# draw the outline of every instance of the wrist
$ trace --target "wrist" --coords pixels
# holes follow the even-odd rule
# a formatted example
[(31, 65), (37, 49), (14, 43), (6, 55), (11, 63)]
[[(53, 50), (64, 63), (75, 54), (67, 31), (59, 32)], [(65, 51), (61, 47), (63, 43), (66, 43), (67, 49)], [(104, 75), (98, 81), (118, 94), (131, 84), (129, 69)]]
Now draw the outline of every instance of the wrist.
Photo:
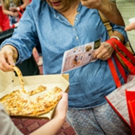
[(110, 44), (113, 48), (116, 48), (117, 44), (119, 44), (120, 41), (120, 43), (122, 42), (115, 38), (111, 38), (106, 41), (106, 42)]
[(19, 12), (20, 10), (23, 14), (24, 10), (21, 6), (19, 7), (17, 7), (17, 11)]
[(9, 14), (10, 16), (14, 16), (14, 14), (11, 10)]
[(67, 117), (61, 116), (57, 116), (53, 118), (55, 120), (61, 122), (59, 123), (64, 123), (66, 118)]
[(62, 122), (63, 121), (65, 121), (66, 117), (66, 113), (62, 113), (62, 115), (60, 112), (59, 114), (55, 114), (53, 118), (54, 119), (56, 119)]
[(117, 41), (121, 41), (119, 37), (115, 36), (111, 36), (110, 39), (112, 39), (113, 38), (119, 40)]
[(16, 57), (17, 60), (18, 56), (18, 52), (16, 48), (14, 46), (10, 45), (6, 45), (2, 47), (1, 50), (6, 50), (11, 49), (13, 53)]

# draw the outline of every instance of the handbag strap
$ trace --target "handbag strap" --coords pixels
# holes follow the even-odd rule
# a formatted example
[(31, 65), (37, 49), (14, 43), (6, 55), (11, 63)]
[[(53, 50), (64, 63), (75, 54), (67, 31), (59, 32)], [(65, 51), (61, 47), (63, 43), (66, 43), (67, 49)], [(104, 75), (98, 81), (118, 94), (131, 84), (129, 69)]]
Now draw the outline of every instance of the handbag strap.
[[(135, 59), (133, 55), (131, 53), (121, 42), (116, 39), (110, 39), (105, 42), (107, 42), (111, 45), (121, 58), (126, 65), (130, 70), (132, 74), (135, 74), (135, 66), (132, 64), (135, 63)], [(120, 87), (121, 85), (121, 83), (117, 73), (116, 70), (115, 66), (111, 58), (108, 59), (108, 64), (112, 74), (114, 80), (117, 87)], [(113, 54), (113, 56), (119, 71), (121, 74), (125, 82), (127, 82), (127, 79), (124, 69), (119, 61), (116, 56), (116, 55)], [(131, 61), (130, 61), (126, 58), (124, 58), (126, 57), (122, 55), (124, 54), (123, 53), (127, 56)], [(119, 49), (123, 51), (121, 52), (124, 52), (122, 53), (120, 53)], [(131, 63), (132, 60), (133, 63)]]
[[(116, 70), (115, 66), (113, 62), (112, 58), (110, 58), (106, 61), (108, 61), (108, 64), (111, 72), (114, 80), (117, 87), (120, 87), (121, 86), (121, 82), (117, 73)], [(116, 55), (113, 54), (113, 57), (117, 67), (118, 67), (118, 69), (122, 76), (124, 80), (124, 82), (127, 82), (127, 77), (125, 71), (123, 67), (117, 58)]]
[[(117, 48), (118, 51), (120, 49), (131, 60), (132, 63), (135, 64), (135, 58), (134, 55), (126, 48), (125, 45), (122, 44), (122, 42), (119, 41), (120, 41), (114, 38), (111, 38), (111, 39), (107, 40), (107, 42), (109, 41), (109, 42), (112, 42), (113, 43), (113, 45), (115, 44), (116, 46), (115, 48)], [(119, 47), (117, 48), (117, 47)], [(114, 47), (113, 48), (114, 48)], [(119, 48), (119, 49), (118, 48)]]
[(113, 62), (112, 58), (110, 58), (106, 61), (108, 61), (108, 64), (113, 77), (115, 83), (117, 87), (120, 87), (121, 85), (121, 83), (118, 75), (116, 71), (116, 69)]
[(124, 69), (122, 65), (116, 56), (117, 55), (113, 55), (115, 63), (116, 63), (116, 67), (117, 66), (119, 71), (123, 78), (126, 83), (127, 81), (127, 76)]
[[(130, 70), (131, 75), (132, 74), (135, 74), (135, 66), (132, 64), (135, 63), (135, 58), (130, 51), (128, 51), (124, 45), (119, 41), (116, 39), (113, 38), (106, 41), (107, 42), (114, 48), (114, 49), (120, 57), (125, 64)], [(122, 53), (120, 53), (119, 49), (118, 51), (118, 46), (122, 51)], [(124, 53), (130, 60), (129, 60), (124, 56), (123, 55), (123, 54)]]
[(113, 33), (113, 30), (111, 24), (110, 26), (110, 21), (98, 10), (100, 17), (103, 23), (107, 30), (109, 36), (110, 38)]
[(18, 10), (19, 18), (23, 17), (22, 16), (22, 13), (19, 11)]

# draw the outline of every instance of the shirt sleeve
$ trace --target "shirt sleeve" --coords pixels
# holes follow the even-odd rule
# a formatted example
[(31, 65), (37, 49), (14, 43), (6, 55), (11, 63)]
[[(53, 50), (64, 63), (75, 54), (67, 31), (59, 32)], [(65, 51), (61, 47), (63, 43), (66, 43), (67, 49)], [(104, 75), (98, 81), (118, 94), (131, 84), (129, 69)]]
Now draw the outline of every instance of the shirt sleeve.
[(126, 31), (123, 29), (126, 27), (122, 26), (116, 25), (112, 23), (111, 24), (113, 31), (117, 31), (123, 35), (125, 39), (125, 43), (124, 41), (125, 44), (128, 40), (129, 41)]
[(14, 124), (7, 113), (5, 111), (2, 105), (0, 103), (0, 129), (1, 127), (0, 134), (3, 135), (23, 135)]

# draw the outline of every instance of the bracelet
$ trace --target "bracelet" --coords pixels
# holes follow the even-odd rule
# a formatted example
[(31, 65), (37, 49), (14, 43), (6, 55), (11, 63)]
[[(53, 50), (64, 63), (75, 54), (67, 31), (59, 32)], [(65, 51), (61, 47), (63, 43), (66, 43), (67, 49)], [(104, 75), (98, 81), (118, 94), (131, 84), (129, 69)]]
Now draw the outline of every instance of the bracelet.
[(20, 11), (20, 7), (17, 7), (17, 11)]
[(114, 38), (120, 41), (119, 37), (115, 36), (111, 36), (110, 39), (113, 38)]

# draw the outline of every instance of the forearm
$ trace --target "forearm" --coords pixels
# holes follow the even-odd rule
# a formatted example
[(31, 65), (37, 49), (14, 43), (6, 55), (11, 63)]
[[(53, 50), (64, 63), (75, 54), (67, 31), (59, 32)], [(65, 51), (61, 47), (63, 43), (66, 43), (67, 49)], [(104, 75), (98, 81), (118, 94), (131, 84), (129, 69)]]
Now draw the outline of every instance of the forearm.
[(13, 16), (13, 12), (5, 9), (3, 11), (4, 14), (8, 15)]
[(65, 121), (67, 109), (68, 107), (68, 97), (67, 93), (62, 93), (62, 98), (59, 102), (57, 106), (55, 111), (54, 118), (51, 120), (46, 124), (31, 134), (29, 135), (55, 135), (59, 130)]
[(23, 0), (23, 3), (20, 7), (23, 9), (25, 9), (30, 2), (30, 0)]
[(65, 120), (65, 119), (54, 118), (40, 128), (34, 132), (29, 135), (56, 135), (56, 134), (59, 130), (63, 124)]
[(113, 2), (110, 0), (81, 0), (82, 5), (86, 6), (86, 7), (99, 10), (105, 17), (113, 23), (119, 25), (124, 26), (124, 22), (120, 13), (115, 2)]
[(7, 15), (11, 15), (12, 17), (12, 12), (6, 9), (5, 5), (3, 0), (1, 0), (2, 8), (3, 13)]
[(111, 2), (110, 0), (102, 0), (101, 4), (98, 9), (99, 11), (103, 13), (106, 18), (108, 18), (108, 20), (109, 20), (115, 24), (123, 26), (125, 26), (124, 21), (119, 11), (115, 2)]
[(125, 41), (125, 38), (120, 32), (116, 31), (114, 31), (110, 38), (115, 37), (115, 36), (119, 38), (122, 43), (126, 42)]

